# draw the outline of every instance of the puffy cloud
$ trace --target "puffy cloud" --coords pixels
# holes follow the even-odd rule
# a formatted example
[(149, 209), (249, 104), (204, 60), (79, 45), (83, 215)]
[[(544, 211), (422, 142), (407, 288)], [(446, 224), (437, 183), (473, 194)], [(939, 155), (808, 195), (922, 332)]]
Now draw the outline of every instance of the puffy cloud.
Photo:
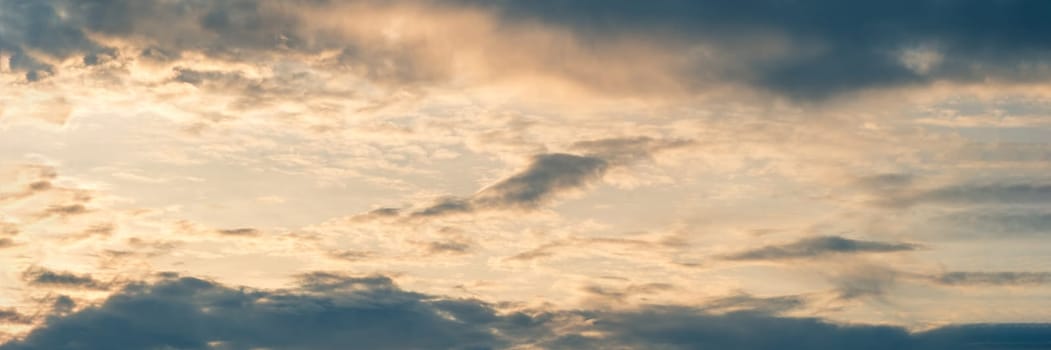
[(5, 344), (2, 349), (56, 349), (75, 344), (82, 349), (108, 349), (117, 347), (202, 349), (207, 348), (239, 349), (244, 348), (321, 349), (398, 349), (431, 348), (465, 349), (502, 347), (506, 345), (501, 334), (490, 330), (513, 326), (521, 330), (528, 328), (534, 319), (526, 315), (514, 314), (507, 316), (498, 315), (489, 305), (467, 300), (439, 299), (398, 289), (386, 278), (350, 278), (329, 274), (312, 274), (303, 277), (303, 288), (295, 291), (257, 291), (231, 288), (208, 281), (194, 278), (174, 278), (155, 284), (137, 284), (129, 286), (100, 305), (88, 307), (64, 317), (55, 317), (23, 339)]
[[(894, 326), (842, 325), (817, 319), (776, 316), (759, 309), (716, 314), (688, 307), (652, 306), (623, 311), (579, 310), (520, 311), (500, 312), (492, 305), (475, 300), (447, 298), (403, 291), (384, 276), (352, 277), (327, 273), (304, 274), (299, 288), (284, 290), (258, 290), (233, 288), (202, 279), (170, 276), (157, 283), (134, 283), (101, 303), (66, 315), (53, 316), (26, 336), (0, 345), (3, 350), (58, 349), (74, 344), (81, 349), (141, 348), (224, 349), (259, 348), (306, 349), (401, 349), (424, 348), (461, 349), (536, 347), (556, 349), (640, 348), (692, 349), (701, 348), (778, 349), (789, 343), (800, 349), (936, 349), (959, 348), (994, 349), (1029, 348), (1051, 341), (1051, 326), (999, 324), (983, 325), (952, 325), (915, 334)], [(751, 304), (795, 304), (792, 300), (740, 298), (715, 302), (716, 306)]]

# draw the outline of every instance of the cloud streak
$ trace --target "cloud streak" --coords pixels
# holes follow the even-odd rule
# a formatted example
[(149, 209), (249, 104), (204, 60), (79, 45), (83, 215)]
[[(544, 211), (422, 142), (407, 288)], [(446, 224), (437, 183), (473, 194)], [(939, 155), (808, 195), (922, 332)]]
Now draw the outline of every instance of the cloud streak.
[(806, 238), (793, 242), (784, 244), (767, 246), (726, 255), (723, 259), (744, 261), (751, 260), (763, 261), (768, 260), (781, 260), (815, 258), (833, 255), (900, 252), (916, 250), (920, 247), (914, 244), (858, 240), (835, 236), (822, 236), (818, 237)]
[[(535, 210), (555, 199), (560, 194), (584, 188), (602, 177), (609, 167), (609, 163), (601, 158), (561, 153), (535, 155), (528, 166), (517, 173), (484, 188), (469, 197), (449, 197), (443, 198), (432, 204), (408, 213), (409, 218), (427, 218), (496, 210), (517, 210), (524, 211)], [(381, 208), (367, 213), (366, 217), (378, 218), (395, 216), (401, 213), (402, 209), (392, 208)]]
[(1051, 284), (1051, 273), (1045, 272), (1013, 272), (1009, 271), (983, 272), (953, 271), (930, 277), (934, 283), (950, 286), (1033, 286), (1038, 285)]
[(111, 287), (109, 283), (100, 282), (90, 275), (84, 274), (84, 275), (67, 272), (49, 270), (41, 267), (32, 267), (23, 272), (22, 276), (26, 283), (32, 286), (54, 288), (78, 289), (105, 290)]

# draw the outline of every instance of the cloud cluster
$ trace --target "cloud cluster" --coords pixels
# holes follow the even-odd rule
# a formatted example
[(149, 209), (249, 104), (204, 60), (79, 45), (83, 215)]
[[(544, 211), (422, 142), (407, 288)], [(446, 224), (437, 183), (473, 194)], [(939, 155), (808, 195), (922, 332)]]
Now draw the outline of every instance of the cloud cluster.
[[(724, 79), (740, 81), (796, 98), (815, 99), (866, 89), (929, 84), (940, 81), (977, 82), (996, 80), (1019, 82), (1037, 82), (1048, 75), (1046, 65), (1051, 53), (1051, 41), (1046, 40), (1051, 27), (1031, 14), (1049, 10), (1048, 4), (1026, 1), (983, 2), (891, 1), (848, 6), (834, 1), (789, 2), (770, 0), (731, 5), (716, 1), (664, 1), (642, 4), (629, 1), (578, 1), (570, 3), (554, 0), (524, 2), (504, 1), (494, 5), (506, 18), (537, 20), (571, 28), (579, 35), (598, 40), (641, 33), (675, 38), (680, 49), (696, 42), (716, 43), (717, 50), (739, 60), (746, 69), (729, 66), (717, 71)], [(707, 67), (698, 66), (692, 75), (685, 75), (684, 79), (701, 80)], [(743, 40), (751, 45), (733, 45)]]
[[(1031, 348), (1051, 341), (1051, 326), (1002, 324), (949, 326), (917, 333), (893, 326), (842, 325), (811, 318), (789, 318), (767, 312), (769, 305), (798, 304), (790, 299), (760, 299), (745, 297), (716, 301), (713, 307), (745, 306), (737, 311), (716, 314), (692, 308), (651, 306), (636, 310), (614, 311), (589, 310), (501, 311), (488, 303), (467, 299), (453, 299), (401, 290), (384, 276), (352, 277), (328, 273), (304, 274), (299, 287), (287, 290), (253, 290), (233, 288), (206, 280), (170, 275), (158, 283), (134, 283), (97, 306), (90, 306), (64, 316), (55, 316), (26, 336), (0, 345), (3, 350), (151, 348), (211, 349), (275, 348), (288, 349), (501, 349), (523, 347), (562, 349), (639, 348), (692, 349), (703, 348), (729, 348), (746, 350), (779, 349), (790, 343), (796, 349), (943, 349), (956, 348), (993, 349)], [(747, 305), (761, 306), (750, 310)]]
[[(6, 66), (24, 72), (31, 82), (56, 73), (56, 63), (75, 57), (88, 67), (118, 56), (131, 56), (145, 60), (171, 61), (193, 53), (234, 60), (263, 55), (334, 53), (339, 67), (356, 71), (370, 80), (405, 85), (456, 81), (465, 76), (497, 81), (539, 73), (604, 93), (667, 94), (704, 91), (725, 83), (744, 85), (797, 99), (814, 100), (868, 89), (929, 85), (943, 81), (973, 83), (992, 80), (1014, 83), (1036, 83), (1048, 76), (1047, 63), (1051, 46), (1046, 37), (1051, 28), (1028, 14), (1048, 11), (1047, 5), (1026, 1), (948, 3), (934, 0), (884, 2), (848, 7), (830, 0), (801, 3), (767, 0), (731, 7), (716, 1), (665, 1), (643, 4), (626, 1), (496, 1), (401, 1), (386, 3), (366, 0), (343, 2), (225, 0), (205, 3), (192, 1), (141, 2), (121, 0), (83, 2), (6, 0), (0, 4), (4, 11), (0, 49), (6, 53)], [(139, 50), (127, 52), (114, 40), (135, 43)], [(446, 41), (449, 37), (462, 37), (456, 51)], [(335, 12), (354, 16), (352, 21), (337, 21)]]

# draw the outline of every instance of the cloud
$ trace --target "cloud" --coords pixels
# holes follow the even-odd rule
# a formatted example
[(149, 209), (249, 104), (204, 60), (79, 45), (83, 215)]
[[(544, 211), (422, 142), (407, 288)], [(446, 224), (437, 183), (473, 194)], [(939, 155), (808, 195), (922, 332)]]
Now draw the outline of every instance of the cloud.
[(839, 254), (854, 254), (911, 251), (920, 247), (914, 244), (857, 240), (836, 236), (822, 236), (818, 237), (806, 238), (794, 242), (778, 245), (773, 245), (731, 254), (723, 258), (731, 260), (780, 260), (806, 258), (813, 258)]
[(706, 302), (703, 306), (703, 310), (710, 312), (722, 313), (743, 311), (756, 312), (767, 314), (780, 314), (792, 310), (798, 309), (806, 305), (807, 301), (805, 297), (792, 295), (788, 296), (764, 297), (758, 297), (745, 293), (741, 293), (736, 295), (720, 298)]
[(472, 198), (472, 202), (484, 207), (505, 208), (535, 208), (559, 192), (580, 188), (597, 179), (603, 175), (608, 166), (607, 162), (600, 158), (557, 153), (536, 156), (531, 164), (521, 172), (483, 189)]
[[(468, 198), (451, 197), (442, 199), (434, 204), (411, 213), (412, 217), (430, 217), (487, 210), (533, 210), (548, 202), (561, 193), (582, 188), (601, 177), (607, 170), (608, 164), (605, 160), (595, 157), (558, 153), (536, 155), (526, 168), (515, 174), (483, 189)], [(381, 212), (376, 215), (389, 216), (389, 212)]]
[(1051, 273), (1045, 272), (1010, 272), (1006, 271), (992, 272), (975, 272), (955, 271), (945, 273), (931, 277), (931, 281), (939, 284), (951, 286), (965, 286), (980, 285), (1003, 286), (1029, 286), (1036, 285), (1051, 284)]
[(914, 205), (931, 203), (966, 204), (1030, 204), (1051, 203), (1051, 185), (1040, 183), (995, 183), (993, 184), (966, 184), (954, 185), (918, 191), (889, 199), (882, 204), (894, 207), (906, 207)]
[(530, 261), (550, 257), (554, 255), (556, 251), (565, 247), (569, 244), (569, 242), (563, 241), (556, 241), (543, 244), (537, 247), (514, 255), (507, 258), (507, 260), (516, 261)]
[(260, 234), (259, 230), (252, 228), (237, 228), (233, 229), (222, 229), (215, 231), (221, 235), (230, 236), (257, 236)]
[[(713, 309), (729, 305), (737, 311), (716, 314), (689, 307), (651, 306), (625, 311), (594, 310), (502, 311), (476, 300), (448, 298), (404, 291), (385, 276), (353, 277), (330, 273), (303, 274), (298, 288), (279, 290), (260, 290), (233, 288), (202, 279), (169, 275), (157, 283), (132, 283), (103, 302), (65, 315), (55, 315), (23, 338), (0, 345), (2, 350), (58, 349), (75, 343), (79, 349), (148, 348), (217, 349), (266, 348), (295, 349), (409, 349), (422, 348), (465, 349), (531, 347), (557, 349), (642, 348), (688, 349), (717, 348), (752, 350), (783, 348), (786, 343), (798, 349), (942, 349), (959, 348), (992, 349), (1029, 348), (1051, 341), (1051, 326), (1001, 324), (979, 325), (952, 325), (916, 334), (894, 326), (843, 325), (812, 318), (794, 318), (771, 315), (767, 305), (781, 305), (773, 310), (797, 304), (793, 298), (765, 298), (739, 297), (713, 301)], [(755, 303), (759, 309), (736, 306)]]
[[(554, 0), (524, 2), (504, 1), (489, 5), (511, 20), (536, 21), (572, 28), (579, 36), (594, 41), (610, 40), (625, 36), (659, 36), (681, 50), (691, 43), (703, 42), (715, 46), (752, 69), (741, 71), (734, 65), (725, 65), (715, 74), (726, 80), (736, 80), (798, 99), (816, 99), (867, 89), (929, 84), (938, 81), (981, 82), (987, 79), (1027, 82), (1046, 78), (1046, 71), (1028, 70), (1024, 62), (1048, 62), (1051, 44), (1046, 38), (1051, 28), (1036, 18), (1025, 14), (1051, 10), (1051, 5), (1038, 2), (1016, 1), (996, 2), (890, 1), (848, 7), (834, 1), (792, 2), (769, 0), (729, 6), (718, 1), (674, 1), (648, 2), (585, 0), (570, 3)], [(692, 75), (685, 75), (683, 79), (697, 81), (705, 77), (699, 65)], [(742, 40), (754, 43), (746, 47), (732, 44)], [(768, 50), (755, 50), (765, 44)]]
[[(857, 188), (869, 194), (874, 198), (869, 203), (879, 206), (890, 208), (907, 208), (923, 205), (987, 206), (992, 205), (1037, 205), (1051, 203), (1051, 184), (1039, 179), (1032, 179), (1025, 181), (1014, 180), (984, 181), (962, 181), (931, 186), (922, 184), (921, 179), (911, 174), (889, 173), (856, 179), (854, 184)], [(973, 212), (972, 214), (987, 215), (980, 212)]]
[(668, 291), (675, 290), (677, 286), (667, 283), (658, 283), (629, 284), (623, 287), (613, 287), (597, 285), (587, 285), (582, 288), (583, 292), (588, 296), (588, 304), (616, 303), (618, 305), (624, 305), (632, 298), (641, 297), (645, 300), (648, 296)]
[(436, 299), (398, 289), (386, 277), (352, 278), (330, 274), (311, 274), (303, 277), (301, 289), (294, 291), (260, 291), (230, 288), (209, 281), (192, 278), (172, 278), (156, 284), (137, 284), (129, 286), (100, 305), (88, 307), (64, 317), (53, 318), (23, 339), (0, 346), (3, 350), (26, 349), (59, 349), (75, 343), (81, 349), (133, 348), (138, 349), (172, 348), (191, 349), (219, 348), (226, 349), (266, 348), (295, 349), (408, 349), (431, 348), (456, 349), (502, 348), (506, 344), (489, 328), (513, 325), (525, 328), (518, 320), (531, 321), (528, 316), (499, 316), (487, 305), (471, 301), (451, 299)]
[(693, 140), (679, 139), (668, 140), (662, 139), (656, 139), (644, 136), (637, 137), (613, 138), (579, 141), (572, 144), (571, 148), (594, 157), (601, 158), (614, 165), (623, 165), (638, 161), (647, 159), (662, 151), (689, 146), (694, 144)]
[(1043, 211), (1009, 208), (1000, 209), (990, 208), (982, 208), (970, 210), (963, 210), (936, 217), (933, 222), (945, 225), (950, 228), (953, 235), (959, 235), (968, 233), (980, 236), (992, 236), (996, 237), (1015, 236), (1039, 236), (1051, 233), (1051, 214)]
[[(528, 166), (516, 173), (482, 189), (468, 197), (444, 197), (427, 206), (408, 213), (410, 217), (424, 218), (491, 210), (535, 210), (555, 199), (558, 195), (585, 188), (592, 183), (601, 179), (611, 168), (626, 166), (638, 161), (647, 159), (660, 152), (693, 144), (691, 140), (666, 140), (647, 137), (613, 138), (590, 140), (573, 143), (570, 148), (582, 154), (556, 153), (546, 153), (533, 156)], [(397, 216), (403, 210), (395, 208), (380, 208), (372, 211), (358, 218), (377, 218)]]
[(1051, 340), (1051, 325), (1023, 325), (1003, 324), (950, 326), (919, 333), (910, 333), (900, 327), (859, 325), (842, 325), (811, 318), (776, 317), (761, 313), (742, 312), (719, 315), (700, 313), (692, 309), (671, 307), (654, 307), (639, 311), (595, 313), (591, 315), (595, 331), (608, 336), (592, 336), (577, 334), (566, 335), (544, 346), (554, 349), (652, 348), (669, 349), (725, 349), (764, 350), (783, 349), (789, 343), (793, 349), (825, 350), (830, 349), (917, 349), (1020, 349), (1044, 346)]
[(538, 245), (532, 248), (504, 258), (505, 262), (513, 263), (532, 262), (557, 257), (595, 258), (599, 257), (612, 258), (620, 260), (628, 259), (643, 264), (667, 264), (679, 267), (696, 267), (700, 264), (680, 261), (678, 252), (687, 246), (669, 236), (657, 237), (653, 236), (627, 237), (587, 237), (571, 236), (566, 238), (549, 241)]
[(895, 287), (899, 278), (910, 276), (897, 270), (880, 265), (872, 264), (860, 264), (843, 268), (829, 276), (829, 280), (833, 283), (839, 298), (844, 300), (863, 298), (872, 298), (883, 301), (885, 296)]
[(327, 256), (333, 259), (345, 261), (349, 261), (354, 262), (359, 261), (363, 261), (374, 257), (376, 255), (372, 252), (367, 251), (351, 250), (338, 250), (336, 251), (331, 251), (327, 253)]
[(11, 236), (18, 235), (21, 231), (18, 225), (13, 223), (0, 221), (0, 235)]
[(28, 284), (33, 286), (63, 288), (72, 289), (84, 289), (105, 290), (109, 288), (111, 284), (98, 281), (91, 276), (86, 274), (82, 275), (68, 272), (54, 271), (39, 267), (32, 267), (23, 272), (22, 277)]
[(50, 190), (53, 186), (51, 182), (47, 180), (41, 180), (39, 181), (35, 181), (25, 185), (22, 191), (14, 193), (0, 193), (0, 202), (17, 200), (25, 198)]
[(27, 315), (20, 313), (16, 310), (9, 308), (0, 308), (0, 324), (6, 323), (11, 324), (28, 324), (32, 322), (33, 318)]
[(445, 240), (425, 242), (412, 242), (420, 247), (429, 255), (452, 254), (456, 255), (461, 254), (467, 254), (473, 249), (474, 245), (471, 241), (464, 239), (448, 239), (450, 240)]
[[(259, 56), (336, 53), (334, 67), (354, 72), (375, 82), (406, 87), (447, 82), (466, 75), (495, 82), (535, 75), (555, 77), (600, 93), (668, 96), (730, 85), (747, 86), (800, 100), (818, 100), (847, 93), (882, 88), (931, 85), (937, 82), (980, 83), (990, 81), (1029, 83), (1045, 81), (1049, 73), (1040, 67), (1048, 61), (1051, 44), (1046, 40), (1051, 29), (1038, 19), (1023, 15), (1047, 11), (1051, 5), (1024, 1), (958, 3), (933, 0), (882, 2), (850, 7), (828, 0), (801, 3), (770, 0), (730, 6), (717, 1), (666, 1), (641, 4), (628, 1), (470, 1), (355, 1), (351, 2), (230, 0), (209, 2), (187, 1), (142, 2), (122, 0), (86, 1), (2, 1), (0, 49), (9, 53), (8, 65), (34, 82), (59, 73), (54, 62), (76, 57), (85, 66), (98, 66), (110, 59), (130, 56), (171, 61), (193, 52), (232, 61)], [(121, 53), (114, 40), (135, 44), (141, 48)], [(466, 38), (450, 45), (449, 38)]]
[(76, 306), (76, 302), (70, 297), (66, 295), (60, 295), (56, 297), (51, 306), (51, 312), (59, 314), (66, 314), (74, 310)]
[(89, 212), (89, 209), (83, 204), (76, 203), (74, 204), (52, 205), (38, 215), (39, 217), (44, 218), (54, 216), (63, 218), (83, 214)]

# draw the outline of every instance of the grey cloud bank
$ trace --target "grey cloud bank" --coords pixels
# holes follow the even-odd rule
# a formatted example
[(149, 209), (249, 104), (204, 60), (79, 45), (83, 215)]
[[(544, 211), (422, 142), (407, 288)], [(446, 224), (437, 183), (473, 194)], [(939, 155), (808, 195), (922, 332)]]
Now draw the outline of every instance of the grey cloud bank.
[[(351, 277), (326, 272), (303, 275), (299, 288), (286, 290), (245, 290), (200, 279), (170, 275), (158, 283), (133, 283), (101, 304), (85, 308), (65, 316), (53, 316), (26, 337), (0, 345), (3, 350), (54, 349), (233, 349), (256, 348), (304, 349), (500, 349), (529, 345), (553, 349), (687, 349), (714, 348), (751, 350), (792, 348), (797, 349), (1032, 349), (1051, 343), (1051, 326), (1038, 324), (955, 325), (917, 333), (890, 326), (840, 325), (816, 319), (783, 317), (763, 311), (771, 304), (799, 305), (792, 299), (721, 299), (712, 305), (716, 308), (742, 304), (746, 310), (716, 315), (692, 308), (652, 306), (630, 311), (564, 310), (500, 312), (490, 304), (468, 299), (453, 299), (404, 291), (383, 276)], [(757, 310), (747, 311), (748, 305), (758, 305)]]

